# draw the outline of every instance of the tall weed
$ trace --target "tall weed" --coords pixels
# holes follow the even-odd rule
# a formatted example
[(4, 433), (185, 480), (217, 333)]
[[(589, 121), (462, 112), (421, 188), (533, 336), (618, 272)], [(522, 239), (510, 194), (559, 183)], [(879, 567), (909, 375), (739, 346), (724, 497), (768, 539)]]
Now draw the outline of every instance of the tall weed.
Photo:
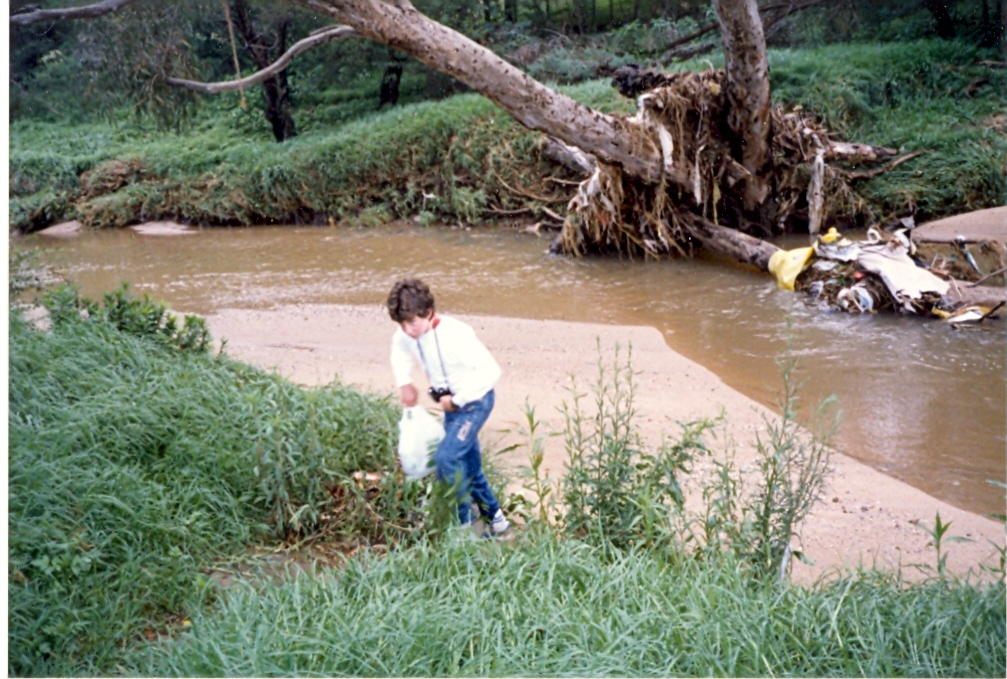
[(561, 483), (564, 508), (563, 527), (568, 535), (586, 538), (621, 549), (635, 546), (666, 545), (671, 538), (669, 512), (682, 509), (684, 498), (678, 477), (688, 472), (688, 465), (695, 455), (707, 452), (701, 436), (710, 425), (707, 421), (684, 426), (682, 438), (674, 443), (664, 443), (654, 452), (644, 446), (634, 419), (637, 414), (634, 403), (636, 386), (631, 364), (631, 347), (623, 364), (618, 345), (610, 366), (605, 364), (599, 343), (598, 377), (593, 386), (594, 412), (589, 416), (582, 407), (582, 396), (573, 385), (570, 403), (564, 403), (566, 471)]
[[(722, 418), (681, 424), (678, 438), (664, 439), (656, 450), (647, 450), (636, 425), (635, 386), (630, 351), (623, 362), (617, 345), (610, 365), (606, 364), (599, 345), (598, 377), (592, 387), (595, 408), (588, 413), (582, 404), (584, 396), (573, 387), (571, 401), (563, 406), (567, 471), (561, 482), (562, 530), (568, 535), (618, 549), (642, 547), (714, 561), (724, 558), (741, 565), (755, 579), (784, 578), (792, 556), (805, 557), (791, 546), (800, 525), (820, 497), (829, 473), (830, 439), (836, 423), (807, 432), (798, 424), (798, 385), (794, 377), (795, 362), (786, 355), (780, 362), (782, 383), (780, 419), (766, 419), (766, 437), (756, 437), (756, 474), (744, 474), (735, 465), (730, 445), (723, 455), (714, 456), (707, 441)], [(709, 458), (713, 472), (702, 478), (701, 507), (698, 512), (685, 509), (681, 481), (690, 471), (690, 466), (698, 457)], [(540, 518), (544, 515), (542, 481), (536, 481)], [(531, 437), (532, 471), (536, 464), (536, 441)]]

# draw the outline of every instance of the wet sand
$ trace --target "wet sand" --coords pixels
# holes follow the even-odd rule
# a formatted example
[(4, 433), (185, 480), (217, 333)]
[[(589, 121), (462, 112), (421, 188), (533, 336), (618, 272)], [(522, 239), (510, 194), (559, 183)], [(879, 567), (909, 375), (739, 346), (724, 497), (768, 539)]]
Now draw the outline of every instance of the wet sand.
[[(552, 431), (562, 431), (561, 403), (568, 398), (571, 375), (584, 393), (597, 376), (598, 341), (610, 363), (615, 344), (631, 345), (637, 381), (638, 423), (645, 442), (657, 445), (663, 432), (677, 434), (677, 423), (716, 415), (723, 409), (727, 418), (727, 432), (736, 442), (736, 461), (743, 466), (753, 462), (755, 433), (765, 430), (765, 419), (776, 415), (724, 384), (715, 374), (671, 350), (655, 328), (459, 315), (460, 319), (472, 325), (504, 371), (497, 388), (497, 403), (483, 436), (497, 450), (518, 439), (511, 431), (523, 424), (525, 400), (535, 406), (537, 415)], [(937, 511), (945, 523), (953, 523), (948, 534), (966, 537), (973, 542), (947, 545), (949, 569), (961, 575), (983, 563), (996, 564), (993, 543), (1004, 545), (1004, 526), (999, 522), (959, 509), (838, 452), (832, 457), (834, 470), (823, 500), (803, 525), (801, 547), (815, 565), (794, 563), (793, 578), (804, 583), (837, 568), (856, 568), (859, 563), (892, 569), (902, 566), (905, 577), (919, 579), (921, 573), (911, 564), (934, 564), (935, 558), (926, 533), (914, 524), (932, 526)], [(394, 327), (381, 306), (299, 305), (266, 310), (224, 310), (208, 318), (213, 337), (227, 339), (226, 350), (232, 357), (269, 369), (305, 385), (322, 385), (336, 378), (369, 391), (391, 394), (395, 387), (389, 363), (390, 341)], [(561, 436), (548, 441), (544, 466), (554, 478), (562, 473), (565, 453)], [(520, 489), (517, 468), (527, 463), (527, 448), (520, 448), (497, 461), (501, 467), (510, 469), (513, 490)], [(713, 447), (721, 454), (724, 447), (717, 441)]]
[(922, 224), (912, 231), (913, 239), (919, 241), (952, 243), (959, 239), (966, 242), (997, 241), (1002, 243), (1007, 241), (1007, 206), (964, 213)]

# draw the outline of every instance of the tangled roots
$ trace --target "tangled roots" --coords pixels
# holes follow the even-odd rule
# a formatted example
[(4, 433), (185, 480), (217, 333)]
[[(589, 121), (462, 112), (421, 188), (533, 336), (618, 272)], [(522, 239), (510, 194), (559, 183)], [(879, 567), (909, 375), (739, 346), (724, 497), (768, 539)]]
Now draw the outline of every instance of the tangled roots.
[(709, 70), (701, 73), (685, 72), (666, 74), (643, 72), (617, 74), (616, 83), (624, 93), (638, 93), (641, 87), (651, 88), (638, 98), (638, 113), (623, 120), (633, 148), (656, 150), (662, 159), (663, 180), (652, 185), (624, 173), (619, 166), (600, 164), (590, 178), (584, 181), (568, 206), (568, 216), (559, 240), (560, 250), (568, 254), (611, 253), (630, 256), (659, 257), (692, 254), (695, 244), (678, 225), (684, 211), (761, 236), (807, 229), (814, 232), (836, 216), (853, 221), (869, 216), (865, 204), (850, 187), (843, 173), (826, 162), (832, 142), (826, 129), (810, 117), (776, 108), (771, 112), (772, 138), (772, 163), (770, 185), (775, 189), (768, 210), (756, 215), (744, 211), (744, 186), (753, 175), (736, 159), (741, 157), (742, 143), (728, 127), (724, 70)]

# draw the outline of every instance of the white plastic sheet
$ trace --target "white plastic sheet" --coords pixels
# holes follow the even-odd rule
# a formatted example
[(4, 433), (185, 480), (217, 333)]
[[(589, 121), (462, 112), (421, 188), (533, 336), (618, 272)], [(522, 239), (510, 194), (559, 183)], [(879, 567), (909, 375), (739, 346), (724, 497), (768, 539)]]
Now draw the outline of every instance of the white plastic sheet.
[(408, 478), (421, 479), (435, 470), (432, 461), (433, 454), (445, 434), (441, 422), (420, 405), (403, 409), (403, 414), (399, 424), (399, 434), (398, 455), (403, 471)]

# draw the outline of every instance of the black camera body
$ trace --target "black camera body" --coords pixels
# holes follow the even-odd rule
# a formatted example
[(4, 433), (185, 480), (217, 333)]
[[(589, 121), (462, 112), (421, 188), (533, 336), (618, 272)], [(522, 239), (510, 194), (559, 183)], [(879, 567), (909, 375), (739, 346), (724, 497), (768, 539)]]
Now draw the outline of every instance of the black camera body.
[(428, 392), (431, 397), (435, 402), (439, 402), (443, 396), (448, 396), (453, 395), (453, 393), (448, 387), (442, 388), (438, 388), (431, 386), (428, 391)]

